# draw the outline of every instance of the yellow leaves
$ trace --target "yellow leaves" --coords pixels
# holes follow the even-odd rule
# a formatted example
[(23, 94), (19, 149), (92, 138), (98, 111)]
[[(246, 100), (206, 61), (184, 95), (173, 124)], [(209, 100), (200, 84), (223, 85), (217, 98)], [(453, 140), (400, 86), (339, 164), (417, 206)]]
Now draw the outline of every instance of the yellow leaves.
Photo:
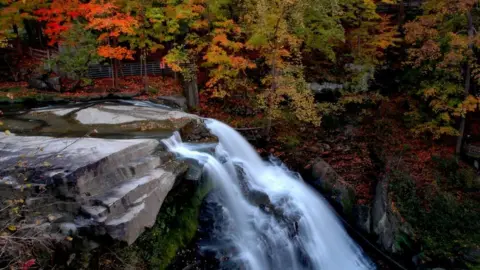
[(6, 130), (5, 129), (4, 134), (8, 136), (12, 134), (11, 133), (9, 130)]
[(23, 204), (24, 202), (24, 200), (22, 199), (17, 199), (13, 200), (7, 200), (4, 202), (10, 206), (18, 204)]
[(365, 96), (360, 94), (361, 95), (346, 95), (342, 96), (341, 100), (340, 101), (341, 104), (360, 104), (364, 103)]
[[(261, 102), (265, 108), (269, 117), (275, 118), (282, 117), (284, 111), (292, 113), (299, 121), (310, 123), (316, 126), (321, 125), (321, 117), (319, 113), (318, 108), (313, 95), (309, 89), (307, 84), (304, 79), (302, 70), (297, 66), (288, 65), (285, 68), (282, 75), (276, 76), (275, 81), (277, 87), (275, 91), (271, 89), (259, 97)], [(268, 76), (263, 81), (264, 84), (272, 84), (274, 78)], [(268, 103), (267, 101), (271, 99)]]
[(430, 133), (433, 137), (434, 139), (438, 139), (442, 136), (458, 136), (459, 134), (458, 130), (450, 126), (441, 125), (441, 124), (436, 121), (431, 121), (416, 126), (415, 128), (411, 130), (414, 134), (418, 135), (422, 133)]
[(459, 104), (458, 108), (455, 109), (454, 114), (455, 116), (459, 116), (463, 117), (469, 112), (473, 112), (478, 110), (480, 102), (480, 99), (474, 96), (470, 95), (460, 104)]
[(185, 70), (181, 66), (189, 63), (189, 56), (187, 52), (180, 48), (174, 48), (169, 51), (169, 52), (164, 58), (164, 60), (169, 67), (174, 71), (177, 72), (181, 72)]
[(206, 20), (198, 20), (194, 21), (191, 25), (191, 28), (195, 30), (198, 30), (203, 29), (208, 27), (208, 21)]
[(222, 45), (227, 47), (228, 46), (230, 42), (225, 34), (220, 34), (222, 35), (218, 35), (214, 37), (212, 41), (214, 44), (218, 44), (218, 43)]
[(150, 49), (151, 52), (154, 53), (158, 50), (164, 49), (164, 46), (160, 44), (155, 44), (151, 46)]
[(376, 5), (374, 1), (372, 0), (363, 0), (364, 4), (367, 8), (368, 9), (376, 10), (374, 9), (376, 9)]
[(439, 119), (440, 119), (445, 122), (448, 123), (451, 121), (451, 118), (449, 114), (447, 113), (442, 113), (439, 115)]
[(12, 225), (8, 225), (7, 229), (12, 232), (13, 232), (17, 231), (17, 227), (16, 226), (11, 224)]
[(17, 205), (16, 207), (13, 207), (10, 212), (15, 215), (20, 216), (20, 209)]
[(423, 95), (425, 99), (435, 96), (437, 93), (437, 92), (436, 88), (432, 87), (427, 89), (426, 88), (423, 92)]

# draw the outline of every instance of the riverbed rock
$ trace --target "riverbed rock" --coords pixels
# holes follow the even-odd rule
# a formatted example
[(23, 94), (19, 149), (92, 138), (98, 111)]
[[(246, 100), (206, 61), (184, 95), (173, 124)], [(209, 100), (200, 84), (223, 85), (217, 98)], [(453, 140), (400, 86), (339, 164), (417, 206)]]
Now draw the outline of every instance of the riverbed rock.
[(181, 96), (160, 96), (159, 98), (158, 96), (154, 102), (166, 105), (167, 106), (177, 109), (183, 110), (183, 111), (187, 110), (187, 101), (185, 97)]
[(312, 183), (315, 187), (319, 188), (322, 191), (331, 199), (337, 203), (341, 207), (343, 212), (347, 215), (351, 216), (353, 213), (353, 207), (355, 203), (355, 191), (351, 185), (344, 181), (342, 177), (339, 176), (329, 164), (322, 159), (318, 158), (313, 162), (312, 169), (312, 178), (314, 179)]
[(202, 121), (192, 121), (183, 126), (180, 130), (180, 134), (183, 141), (188, 142), (193, 142), (210, 143), (214, 143), (218, 142), (218, 138), (216, 136), (212, 135), (202, 120)]
[(203, 125), (200, 117), (180, 111), (159, 107), (135, 106), (123, 103), (107, 102), (86, 103), (54, 108), (45, 108), (32, 111), (2, 120), (5, 124), (0, 127), (0, 130), (6, 130), (23, 135), (45, 135), (81, 137), (86, 135), (100, 137), (118, 137), (118, 134), (128, 137), (138, 137), (147, 138), (152, 137), (159, 138), (163, 138), (171, 136), (173, 132), (182, 128), (191, 122), (200, 126)]
[(44, 90), (48, 89), (48, 86), (46, 82), (41, 79), (43, 78), (36, 76), (29, 78), (28, 82), (28, 86), (32, 88), (34, 88), (40, 90)]
[(61, 91), (61, 86), (60, 77), (50, 77), (45, 81), (48, 87), (53, 90), (59, 92)]

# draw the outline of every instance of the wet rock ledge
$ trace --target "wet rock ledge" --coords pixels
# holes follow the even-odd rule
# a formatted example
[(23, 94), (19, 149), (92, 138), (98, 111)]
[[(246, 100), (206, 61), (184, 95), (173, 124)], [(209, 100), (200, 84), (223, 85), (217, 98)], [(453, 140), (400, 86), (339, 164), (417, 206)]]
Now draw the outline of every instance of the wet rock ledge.
[[(3, 206), (12, 209), (18, 204), (19, 210), (0, 212), (0, 225), (5, 227), (16, 219), (14, 233), (19, 236), (33, 233), (54, 239), (61, 239), (78, 236), (88, 239), (92, 243), (104, 237), (121, 241), (131, 244), (140, 236), (145, 229), (153, 226), (163, 202), (171, 189), (181, 181), (186, 181), (185, 176), (190, 169), (199, 170), (184, 162), (177, 160), (169, 153), (158, 139), (144, 138), (123, 140), (94, 138), (87, 136), (69, 138), (63, 137), (7, 135), (1, 132), (0, 139), (0, 194)], [(100, 134), (113, 130), (122, 131), (122, 135), (131, 133), (134, 138), (148, 126), (156, 130), (162, 130), (164, 137), (178, 130), (186, 138), (201, 141), (216, 141), (215, 137), (210, 134), (199, 117), (187, 113), (160, 108), (96, 104), (91, 106), (80, 106), (58, 109), (50, 109), (26, 113), (14, 119), (3, 121), (14, 131), (19, 130), (24, 134), (60, 134), (69, 128), (78, 131), (93, 135), (90, 131), (94, 130)], [(43, 125), (37, 126), (40, 120)]]

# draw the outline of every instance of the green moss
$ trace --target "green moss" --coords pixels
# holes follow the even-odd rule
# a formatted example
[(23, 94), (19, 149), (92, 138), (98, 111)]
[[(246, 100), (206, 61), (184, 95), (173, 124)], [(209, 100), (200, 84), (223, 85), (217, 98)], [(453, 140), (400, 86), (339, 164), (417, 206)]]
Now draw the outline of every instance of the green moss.
[(198, 217), (201, 203), (206, 194), (208, 193), (211, 187), (206, 183), (201, 185), (197, 188), (193, 188), (192, 185), (184, 183), (179, 187), (170, 195), (166, 199), (157, 218), (156, 223), (152, 229), (144, 233), (137, 241), (135, 245), (136, 249), (150, 269), (165, 269), (175, 257), (177, 250), (187, 245), (195, 235), (198, 227)]
[(300, 143), (300, 139), (297, 136), (293, 135), (287, 135), (289, 136), (279, 137), (278, 140), (288, 149), (293, 149), (299, 146), (301, 142)]
[(11, 87), (9, 88), (4, 88), (0, 89), (0, 92), (5, 92), (14, 93), (19, 92), (24, 88), (20, 87)]
[(353, 207), (355, 203), (355, 193), (353, 189), (349, 188), (347, 188), (347, 192), (341, 196), (341, 202), (344, 214), (345, 214), (348, 216), (352, 216), (353, 214)]
[[(413, 227), (416, 238), (415, 240), (421, 244), (422, 250), (426, 256), (438, 258), (454, 258), (459, 259), (462, 250), (467, 250), (476, 246), (480, 241), (480, 213), (477, 202), (467, 197), (458, 200), (455, 193), (451, 193), (447, 190), (428, 188), (422, 190), (418, 190), (413, 179), (407, 173), (398, 171), (393, 173), (391, 180), (390, 189), (394, 197), (395, 202), (401, 214), (409, 224)], [(462, 172), (457, 171), (455, 175)]]
[(150, 86), (148, 89), (148, 93), (153, 95), (157, 95), (159, 93), (159, 89), (158, 89), (154, 87)]
[(462, 167), (458, 162), (456, 158), (447, 158), (433, 157), (432, 160), (437, 163), (438, 173), (437, 178), (439, 183), (446, 189), (453, 188), (459, 189), (467, 191), (471, 189), (480, 189), (480, 184), (477, 180), (477, 176), (476, 172), (473, 168), (469, 167)]

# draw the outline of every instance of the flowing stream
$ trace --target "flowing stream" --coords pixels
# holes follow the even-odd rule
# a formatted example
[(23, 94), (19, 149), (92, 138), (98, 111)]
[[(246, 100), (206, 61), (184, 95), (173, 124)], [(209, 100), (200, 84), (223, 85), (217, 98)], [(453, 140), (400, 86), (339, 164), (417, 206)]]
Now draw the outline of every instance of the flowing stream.
[(232, 128), (216, 120), (207, 120), (207, 126), (220, 140), (214, 151), (208, 151), (206, 146), (182, 143), (179, 133), (164, 141), (169, 150), (184, 158), (193, 159), (204, 165), (204, 173), (215, 183), (215, 200), (221, 211), (221, 219), (216, 220), (214, 241), (205, 244), (203, 248), (215, 252), (222, 262), (222, 269), (282, 270), (307, 269), (337, 270), (350, 269), (375, 269), (374, 265), (348, 235), (324, 198), (310, 187), (297, 175), (287, 170), (280, 162), (265, 162), (244, 138)]

